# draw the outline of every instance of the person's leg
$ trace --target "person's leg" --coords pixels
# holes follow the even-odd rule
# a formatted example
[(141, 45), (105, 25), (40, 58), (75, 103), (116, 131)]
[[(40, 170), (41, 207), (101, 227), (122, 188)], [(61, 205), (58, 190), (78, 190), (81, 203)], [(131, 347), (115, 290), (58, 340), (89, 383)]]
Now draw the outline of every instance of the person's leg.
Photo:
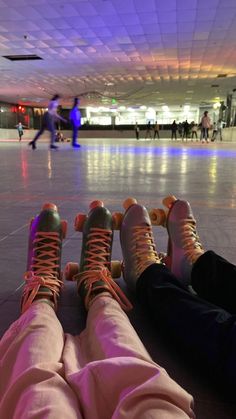
[(80, 336), (78, 340), (78, 363), (82, 368), (79, 374), (69, 367), (70, 374), (67, 378), (73, 388), (78, 392), (83, 408), (84, 417), (96, 419), (101, 417), (101, 411), (103, 419), (118, 418), (148, 418), (153, 417), (178, 418), (193, 417), (191, 406), (192, 398), (168, 376), (165, 370), (152, 361), (131, 325), (126, 315), (121, 308), (130, 309), (130, 304), (120, 289), (111, 278), (110, 263), (112, 239), (113, 235), (112, 228), (113, 223), (112, 216), (105, 207), (91, 205), (91, 209), (83, 227), (83, 239), (80, 266), (80, 272), (75, 276), (78, 286), (78, 290), (88, 312), (86, 329)]
[(212, 369), (212, 373), (227, 380), (227, 385), (235, 389), (236, 379), (236, 365), (235, 361), (236, 337), (236, 316), (232, 316), (222, 309), (190, 293), (187, 287), (174, 276), (167, 267), (160, 262), (153, 238), (150, 219), (146, 208), (134, 203), (125, 213), (121, 228), (121, 243), (124, 262), (124, 278), (130, 289), (136, 291), (140, 300), (150, 313), (152, 318), (158, 323), (158, 327), (162, 329), (173, 339), (178, 343), (181, 352), (191, 357), (193, 363), (199, 362), (206, 367)]
[(193, 266), (191, 274), (191, 285), (198, 295), (214, 304), (218, 305), (231, 313), (236, 313), (236, 267), (225, 259), (217, 254), (213, 251), (207, 251), (197, 259)]
[(137, 282), (137, 294), (143, 306), (147, 309), (158, 326), (176, 342), (179, 348), (180, 352), (190, 359), (192, 363), (207, 369), (207, 373), (211, 370), (212, 378), (221, 379), (225, 387), (230, 391), (235, 388), (236, 382), (236, 364), (235, 360), (236, 340), (236, 315), (230, 315), (227, 311), (202, 299), (196, 295), (191, 294), (185, 286), (171, 273), (167, 267), (163, 265), (153, 264), (144, 271)]
[(64, 367), (62, 361), (62, 356), (64, 345), (64, 336), (62, 328), (54, 312), (62, 283), (60, 277), (61, 243), (65, 231), (56, 208), (53, 204), (46, 204), (38, 216), (33, 220), (30, 230), (27, 271), (25, 275), (25, 286), (23, 294), (21, 307), (22, 315), (9, 329), (5, 334), (0, 343), (1, 376), (0, 399), (0, 417), (6, 419), (17, 418), (22, 419), (35, 417), (60, 418), (68, 417), (73, 418), (79, 418), (77, 398), (64, 379)]
[(72, 146), (76, 148), (80, 147), (80, 146), (77, 142), (79, 128), (73, 123), (72, 126), (73, 131), (72, 134)]

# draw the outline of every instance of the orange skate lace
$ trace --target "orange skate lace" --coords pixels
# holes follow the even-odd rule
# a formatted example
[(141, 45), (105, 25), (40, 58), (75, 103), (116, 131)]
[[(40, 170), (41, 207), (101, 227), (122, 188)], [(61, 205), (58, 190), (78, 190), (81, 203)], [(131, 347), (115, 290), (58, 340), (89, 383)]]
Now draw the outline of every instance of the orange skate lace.
[(133, 229), (133, 241), (131, 251), (134, 255), (136, 276), (137, 274), (138, 278), (144, 270), (152, 263), (161, 263), (161, 262), (156, 251), (152, 230), (152, 227), (148, 226), (134, 226)]
[[(58, 253), (61, 242), (58, 232), (37, 232), (33, 243), (37, 256), (32, 258), (31, 269), (24, 274), (25, 285), (22, 298), (22, 313), (26, 311), (32, 303), (36, 296), (45, 297), (51, 296), (56, 310), (57, 304), (57, 298), (59, 295), (63, 282), (58, 277), (57, 271), (60, 267), (59, 262)], [(47, 288), (46, 290), (40, 290), (40, 287)]]
[(188, 260), (193, 263), (194, 263), (199, 256), (204, 253), (204, 251), (199, 237), (197, 233), (196, 227), (196, 223), (195, 219), (191, 218), (189, 218), (181, 220), (181, 231), (182, 243), (183, 249), (186, 255)]
[[(125, 311), (132, 309), (132, 306), (128, 299), (117, 284), (112, 279), (110, 271), (110, 261), (109, 261), (112, 236), (112, 231), (107, 229), (97, 228), (91, 228), (91, 233), (88, 234), (88, 238), (87, 245), (88, 249), (85, 254), (85, 262), (84, 271), (78, 274), (73, 278), (77, 280), (78, 290), (79, 291), (81, 286), (84, 284), (87, 290), (87, 293), (85, 299), (85, 307), (88, 309), (94, 295), (94, 290), (99, 290), (108, 291), (117, 301)], [(104, 283), (93, 288), (93, 284), (101, 280)]]

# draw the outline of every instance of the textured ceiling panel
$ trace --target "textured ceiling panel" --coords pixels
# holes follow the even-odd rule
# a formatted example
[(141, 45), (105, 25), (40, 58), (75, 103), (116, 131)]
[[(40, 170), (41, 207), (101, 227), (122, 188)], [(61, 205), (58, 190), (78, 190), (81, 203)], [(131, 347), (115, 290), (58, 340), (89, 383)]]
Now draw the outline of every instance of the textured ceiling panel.
[[(130, 106), (166, 103), (170, 105), (198, 104), (202, 102), (212, 103), (217, 99), (223, 100), (236, 86), (236, 0), (70, 0), (0, 0), (0, 99), (25, 103), (38, 103), (45, 105), (49, 97), (55, 93), (62, 94), (64, 104), (71, 103), (71, 98), (75, 95), (82, 96), (82, 105), (100, 104), (103, 95), (117, 100)], [(7, 62), (2, 55), (36, 54), (43, 58), (40, 62), (22, 63)], [(216, 78), (220, 73), (227, 74), (225, 78)]]

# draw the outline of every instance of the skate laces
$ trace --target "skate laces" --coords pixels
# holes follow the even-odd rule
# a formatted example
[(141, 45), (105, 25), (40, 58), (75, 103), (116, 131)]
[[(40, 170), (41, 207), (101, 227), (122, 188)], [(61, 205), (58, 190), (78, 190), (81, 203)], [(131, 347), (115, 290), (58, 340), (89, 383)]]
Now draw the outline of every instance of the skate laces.
[(161, 263), (161, 262), (156, 251), (153, 235), (152, 228), (153, 227), (145, 225), (147, 226), (134, 226), (133, 231), (132, 246), (131, 251), (135, 257), (134, 259), (135, 263), (135, 267), (136, 275), (139, 277), (144, 270), (152, 263)]
[(51, 296), (56, 309), (57, 304), (57, 298), (59, 295), (63, 282), (59, 279), (58, 270), (60, 267), (60, 263), (58, 255), (60, 248), (61, 240), (58, 232), (37, 232), (33, 244), (33, 252), (37, 255), (32, 257), (30, 268), (31, 270), (26, 272), (24, 276), (25, 284), (22, 299), (22, 312), (26, 311), (34, 300), (36, 296), (45, 297)]
[(85, 269), (93, 270), (94, 269), (96, 270), (98, 266), (109, 266), (110, 264), (109, 260), (110, 256), (110, 251), (112, 239), (112, 231), (107, 229), (97, 228), (90, 228), (90, 232), (87, 236), (88, 240), (86, 244), (85, 257)]
[(86, 309), (88, 309), (94, 297), (100, 293), (105, 292), (109, 292), (112, 296), (120, 305), (123, 310), (128, 311), (132, 309), (132, 305), (121, 289), (113, 280), (110, 273), (109, 269), (104, 266), (98, 265), (97, 264), (97, 268), (93, 270), (87, 270), (80, 273), (75, 276), (76, 281), (77, 279), (78, 292), (83, 285), (86, 290), (86, 294), (84, 302)]
[(181, 233), (183, 250), (184, 250), (187, 257), (190, 262), (194, 263), (197, 257), (201, 255), (204, 251), (199, 237), (197, 233), (196, 226), (196, 222), (194, 218), (188, 218), (181, 220)]

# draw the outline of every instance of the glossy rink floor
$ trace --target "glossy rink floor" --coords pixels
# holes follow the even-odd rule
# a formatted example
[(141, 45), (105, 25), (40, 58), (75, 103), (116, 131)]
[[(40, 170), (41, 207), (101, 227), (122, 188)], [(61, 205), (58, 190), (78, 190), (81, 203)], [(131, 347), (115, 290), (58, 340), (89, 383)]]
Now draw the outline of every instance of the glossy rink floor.
[[(39, 141), (37, 150), (33, 151), (29, 149), (26, 142), (0, 142), (1, 163), (0, 168), (0, 269), (1, 273), (0, 298), (0, 329), (1, 335), (18, 316), (23, 274), (26, 266), (28, 233), (28, 224), (31, 217), (37, 214), (44, 202), (54, 202), (58, 207), (62, 218), (68, 220), (68, 234), (63, 246), (63, 268), (68, 261), (78, 261), (81, 247), (81, 235), (73, 229), (74, 218), (77, 212), (87, 212), (89, 203), (95, 199), (101, 199), (111, 211), (122, 210), (122, 202), (127, 196), (132, 196), (148, 207), (159, 207), (164, 196), (171, 194), (190, 201), (198, 224), (198, 229), (201, 240), (206, 249), (213, 249), (236, 264), (236, 144), (219, 143), (209, 144), (156, 141), (117, 140), (112, 138), (107, 140), (81, 140), (82, 146), (80, 150), (72, 150), (69, 143), (60, 144), (60, 151), (49, 151), (47, 142)], [(185, 363), (178, 351), (159, 336), (141, 308), (135, 304), (135, 309), (130, 315), (130, 319), (154, 359), (168, 370), (169, 374), (195, 396), (197, 418), (204, 419), (236, 418), (236, 406), (214, 389), (212, 383), (195, 370)], [(84, 328), (85, 317), (73, 283), (67, 283), (63, 292), (58, 314), (65, 330), (75, 334)], [(166, 249), (167, 237), (164, 227), (154, 227), (154, 233), (159, 252)], [(116, 232), (113, 249), (113, 259), (121, 258), (118, 232)]]

